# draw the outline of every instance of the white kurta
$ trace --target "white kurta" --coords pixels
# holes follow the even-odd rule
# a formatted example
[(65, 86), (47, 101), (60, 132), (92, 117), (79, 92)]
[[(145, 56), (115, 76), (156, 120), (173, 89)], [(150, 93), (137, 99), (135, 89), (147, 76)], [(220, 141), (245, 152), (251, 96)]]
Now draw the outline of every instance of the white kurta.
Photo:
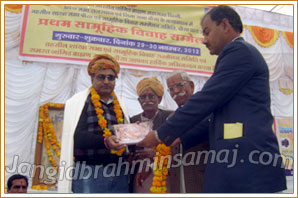
[[(90, 92), (90, 88), (76, 94), (68, 100), (67, 99), (64, 112), (63, 131), (62, 133), (61, 148), (60, 165), (58, 183), (58, 193), (71, 193), (72, 181), (70, 173), (74, 166), (73, 159), (73, 151), (74, 133), (87, 98)], [(118, 99), (123, 112), (125, 123), (129, 123), (129, 117), (127, 113), (125, 105)]]

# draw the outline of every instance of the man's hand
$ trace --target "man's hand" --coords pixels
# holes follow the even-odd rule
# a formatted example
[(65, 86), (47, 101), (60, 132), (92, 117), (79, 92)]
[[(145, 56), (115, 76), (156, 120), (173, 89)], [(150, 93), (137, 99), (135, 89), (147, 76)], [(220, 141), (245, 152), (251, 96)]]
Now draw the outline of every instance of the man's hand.
[(138, 187), (143, 187), (143, 182), (149, 177), (152, 172), (152, 171), (150, 168), (149, 171), (146, 172), (145, 170), (142, 170), (142, 172), (138, 172), (136, 176), (136, 183)]
[(146, 135), (146, 136), (141, 142), (137, 143), (137, 146), (148, 147), (152, 147), (158, 145), (160, 142), (156, 139), (155, 135), (155, 131), (154, 130), (150, 132)]
[(126, 147), (128, 145), (123, 144), (119, 144), (119, 141), (116, 136), (112, 135), (113, 136), (109, 136), (106, 141), (109, 148), (115, 150), (119, 150)]
[(135, 160), (141, 159), (145, 159), (147, 158), (151, 159), (155, 156), (155, 152), (154, 152), (153, 148), (148, 149), (147, 147), (145, 150), (136, 150), (135, 153)]
[(180, 138), (176, 138), (172, 144), (169, 146), (171, 147), (175, 146), (181, 143), (181, 142)]

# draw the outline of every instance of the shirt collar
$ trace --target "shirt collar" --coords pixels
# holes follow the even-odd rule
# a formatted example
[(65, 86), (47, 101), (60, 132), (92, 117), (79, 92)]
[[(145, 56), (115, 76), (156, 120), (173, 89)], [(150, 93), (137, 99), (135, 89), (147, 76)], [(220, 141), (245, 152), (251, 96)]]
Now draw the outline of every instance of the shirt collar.
[(146, 121), (154, 120), (157, 115), (159, 111), (159, 109), (158, 109), (153, 117), (150, 119), (143, 116), (143, 112), (141, 115), (141, 119), (143, 122)]
[(239, 38), (241, 38), (241, 36), (239, 36), (235, 37), (232, 41), (232, 42), (238, 39)]
[(106, 104), (110, 104), (111, 103), (112, 103), (114, 98), (113, 97), (112, 95), (111, 95), (108, 100), (107, 103), (106, 103), (101, 99), (99, 100), (102, 102)]

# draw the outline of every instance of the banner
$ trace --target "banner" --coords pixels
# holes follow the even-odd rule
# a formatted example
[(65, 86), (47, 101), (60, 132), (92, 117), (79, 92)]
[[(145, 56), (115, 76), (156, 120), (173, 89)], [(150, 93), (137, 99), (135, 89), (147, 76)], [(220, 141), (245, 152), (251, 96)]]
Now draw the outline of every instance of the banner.
[(284, 160), (285, 168), (286, 172), (286, 176), (293, 176), (293, 165), (294, 161), (293, 156), (293, 143), (294, 145), (293, 138), (293, 118), (279, 118), (275, 117), (276, 125), (276, 134), (278, 138), (280, 149), (281, 154)]
[(202, 43), (203, 39), (200, 21), (202, 17), (209, 8), (197, 5), (26, 5), (24, 10), (20, 49), (20, 57), (24, 60), (69, 63), (86, 65), (95, 54), (101, 54), (105, 53), (110, 54), (118, 60), (122, 67), (142, 69), (163, 70), (173, 70), (180, 69), (197, 74), (210, 76), (213, 72), (216, 56), (211, 56), (208, 50)]

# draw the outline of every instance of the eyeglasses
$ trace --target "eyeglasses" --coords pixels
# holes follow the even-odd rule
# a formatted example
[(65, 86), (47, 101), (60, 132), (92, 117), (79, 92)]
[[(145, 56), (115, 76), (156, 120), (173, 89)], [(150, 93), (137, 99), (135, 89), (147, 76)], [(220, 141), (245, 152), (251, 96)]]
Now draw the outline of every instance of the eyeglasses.
[(144, 94), (142, 95), (141, 95), (138, 97), (142, 100), (145, 100), (147, 97), (151, 100), (156, 98), (157, 96), (153, 94), (147, 94), (149, 95)]
[(104, 81), (107, 77), (108, 81), (114, 81), (115, 80), (115, 76), (113, 75), (109, 75), (99, 74), (99, 76), (98, 74), (96, 78), (100, 81)]
[(175, 88), (179, 89), (183, 88), (183, 87), (187, 82), (188, 81), (184, 81), (180, 82), (170, 87), (169, 86), (167, 90), (170, 92), (172, 92), (176, 89)]

